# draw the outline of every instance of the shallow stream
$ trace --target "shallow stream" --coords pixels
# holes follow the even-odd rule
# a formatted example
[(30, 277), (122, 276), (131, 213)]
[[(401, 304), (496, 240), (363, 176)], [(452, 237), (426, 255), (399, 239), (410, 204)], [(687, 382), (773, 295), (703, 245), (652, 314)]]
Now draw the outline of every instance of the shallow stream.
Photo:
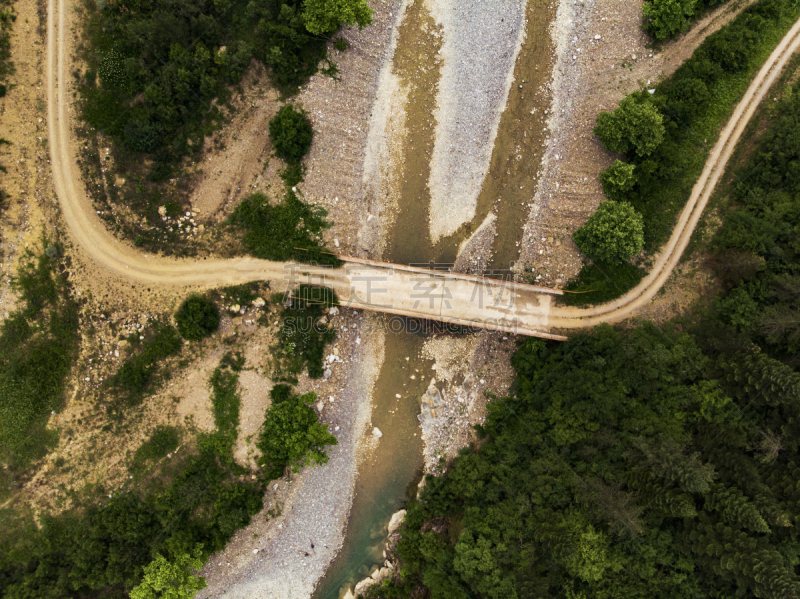
[[(433, 245), (428, 227), (430, 196), (428, 185), (435, 126), (434, 111), (442, 64), (436, 59), (441, 45), (435, 23), (422, 0), (411, 0), (400, 28), (392, 68), (409, 89), (406, 113), (407, 125), (402, 173), (402, 184), (398, 210), (383, 259), (398, 264), (454, 263), (459, 245), (493, 208), (496, 212), (498, 236), (494, 243), (492, 267), (503, 268), (516, 258), (541, 158), (545, 109), (550, 103), (543, 86), (549, 79), (552, 50), (547, 29), (555, 9), (545, 0), (530, 0), (527, 9), (527, 36), (515, 68), (515, 79), (525, 82), (522, 87), (513, 86), (500, 124), (489, 171), (479, 198), (476, 217), (453, 234)], [(383, 566), (388, 520), (410, 498), (415, 496), (423, 465), (419, 422), (420, 400), (430, 382), (433, 362), (422, 357), (423, 334), (400, 331), (401, 318), (381, 315), (386, 331), (384, 364), (373, 391), (372, 426), (382, 431), (376, 448), (360, 467), (343, 547), (314, 592), (313, 599), (337, 599), (376, 568)], [(495, 197), (507, 198), (497, 206)]]

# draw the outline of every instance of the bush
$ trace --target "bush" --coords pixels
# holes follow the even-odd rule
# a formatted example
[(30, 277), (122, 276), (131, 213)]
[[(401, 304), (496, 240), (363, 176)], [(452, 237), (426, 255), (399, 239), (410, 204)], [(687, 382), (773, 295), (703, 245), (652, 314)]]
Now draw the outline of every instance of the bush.
[(313, 137), (313, 130), (304, 110), (298, 111), (290, 104), (285, 104), (269, 123), (269, 133), (276, 155), (284, 160), (292, 166), (298, 165), (310, 148)]
[(245, 229), (243, 243), (246, 249), (254, 256), (268, 260), (309, 262), (315, 261), (319, 264), (339, 266), (340, 262), (335, 256), (323, 252), (323, 247), (318, 240), (322, 231), (331, 226), (323, 219), (328, 213), (321, 207), (310, 207), (299, 199), (295, 193), (288, 189), (282, 202), (272, 206), (264, 193), (256, 193), (243, 200), (230, 218), (230, 222)]
[(687, 29), (691, 18), (695, 13), (697, 0), (652, 0), (643, 4), (643, 13), (645, 20), (645, 28), (656, 40), (663, 40)]
[(617, 201), (622, 201), (627, 197), (627, 193), (633, 189), (636, 183), (635, 170), (635, 165), (616, 160), (611, 166), (600, 174), (600, 180), (604, 192), (609, 199)]
[(139, 470), (149, 461), (153, 461), (161, 459), (174, 451), (178, 446), (180, 442), (180, 431), (177, 427), (163, 425), (158, 427), (153, 431), (148, 440), (143, 443), (137, 450), (134, 456), (132, 464), (132, 470)]
[(314, 35), (325, 35), (334, 33), (343, 25), (351, 26), (356, 25), (362, 28), (372, 23), (372, 11), (364, 0), (304, 0), (304, 16), (306, 28)]
[(179, 351), (182, 343), (177, 331), (172, 326), (156, 323), (153, 330), (149, 333), (144, 341), (140, 350), (126, 361), (109, 381), (110, 385), (121, 391), (126, 398), (128, 404), (132, 405), (140, 401), (143, 396), (151, 391), (154, 377), (158, 369), (159, 362)]
[(338, 444), (336, 438), (328, 432), (328, 426), (319, 423), (316, 412), (309, 406), (318, 399), (314, 392), (299, 396), (293, 394), (277, 403), (273, 403), (266, 413), (264, 425), (256, 445), (262, 454), (258, 463), (263, 466), (268, 480), (281, 476), (288, 465), (296, 473), (302, 466), (328, 463), (328, 457), (324, 447)]
[(218, 329), (220, 318), (219, 311), (213, 302), (204, 297), (197, 294), (192, 294), (184, 301), (175, 315), (179, 333), (186, 340), (198, 340), (210, 336)]
[(338, 300), (334, 292), (329, 288), (305, 285), (301, 285), (293, 294), (283, 314), (279, 342), (274, 355), (282, 370), (291, 375), (299, 374), (307, 366), (309, 378), (316, 379), (324, 375), (324, 353), (326, 345), (336, 337), (333, 329), (319, 323), (326, 307), (338, 305)]
[(611, 151), (622, 154), (634, 151), (638, 156), (643, 157), (649, 155), (660, 145), (664, 138), (664, 129), (663, 118), (656, 107), (646, 98), (641, 98), (631, 95), (622, 100), (618, 108), (611, 112), (602, 112), (598, 117), (594, 133), (598, 136), (605, 147)]
[(644, 246), (643, 225), (642, 218), (633, 207), (628, 204), (609, 200), (601, 204), (596, 212), (587, 221), (584, 225), (575, 232), (573, 239), (582, 253), (592, 259), (605, 261), (611, 263), (620, 263), (628, 260), (640, 252)]

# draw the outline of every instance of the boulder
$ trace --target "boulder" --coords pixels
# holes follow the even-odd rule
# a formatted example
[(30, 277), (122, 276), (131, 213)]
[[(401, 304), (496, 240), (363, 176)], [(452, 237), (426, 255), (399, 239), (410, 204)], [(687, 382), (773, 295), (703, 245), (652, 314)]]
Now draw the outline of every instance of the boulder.
[(397, 530), (404, 520), (406, 514), (406, 510), (404, 509), (397, 512), (392, 515), (388, 525), (388, 534), (391, 535)]
[(359, 582), (355, 587), (355, 595), (357, 596), (378, 582), (373, 579), (374, 578), (369, 577)]

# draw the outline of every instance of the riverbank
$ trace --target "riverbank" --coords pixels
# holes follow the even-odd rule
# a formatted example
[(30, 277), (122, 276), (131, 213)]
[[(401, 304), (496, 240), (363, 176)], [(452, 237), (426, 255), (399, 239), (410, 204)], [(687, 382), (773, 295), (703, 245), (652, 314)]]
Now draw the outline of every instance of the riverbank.
[(539, 180), (534, 193), (516, 268), (518, 274), (545, 286), (561, 287), (581, 270), (582, 258), (572, 240), (572, 233), (586, 221), (604, 198), (598, 175), (613, 162), (615, 156), (604, 149), (592, 132), (599, 112), (613, 110), (622, 98), (643, 85), (652, 85), (673, 72), (688, 58), (706, 37), (723, 26), (753, 1), (731, 2), (712, 11), (695, 23), (689, 31), (655, 51), (648, 49), (649, 38), (640, 27), (642, 10), (642, 0), (624, 3), (613, 0), (589, 0), (579, 3), (561, 0), (551, 32), (556, 49), (556, 61), (550, 85), (552, 98), (547, 121), (548, 137)]

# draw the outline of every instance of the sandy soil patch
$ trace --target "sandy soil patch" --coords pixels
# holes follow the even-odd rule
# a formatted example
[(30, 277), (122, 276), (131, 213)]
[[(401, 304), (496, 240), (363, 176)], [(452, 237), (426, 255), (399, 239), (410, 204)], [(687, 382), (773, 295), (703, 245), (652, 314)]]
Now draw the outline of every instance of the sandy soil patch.
[(17, 71), (11, 78), (7, 95), (0, 100), (0, 137), (11, 143), (0, 147), (0, 163), (7, 169), (2, 178), (2, 188), (9, 196), (0, 212), (0, 317), (4, 318), (15, 308), (16, 296), (9, 284), (16, 271), (19, 259), (27, 249), (37, 252), (42, 249), (40, 239), (54, 216), (55, 208), (50, 181), (46, 127), (46, 87), (44, 77), (44, 32), (40, 25), (40, 7), (35, 2), (17, 2), (15, 8), (17, 17), (10, 36), (11, 57)]

